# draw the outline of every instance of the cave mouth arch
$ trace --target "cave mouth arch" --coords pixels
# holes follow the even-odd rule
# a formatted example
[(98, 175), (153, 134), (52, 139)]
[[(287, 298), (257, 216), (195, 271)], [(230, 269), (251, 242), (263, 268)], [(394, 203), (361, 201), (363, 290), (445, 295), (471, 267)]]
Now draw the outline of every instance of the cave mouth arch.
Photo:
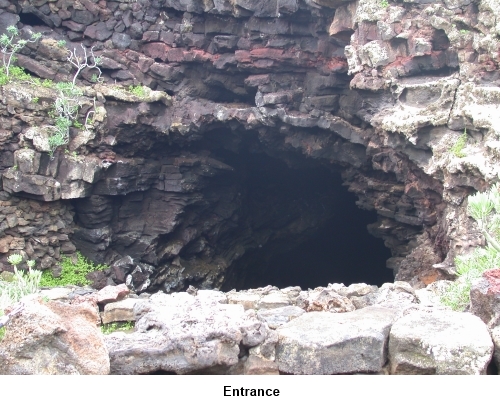
[(371, 236), (366, 226), (377, 221), (377, 214), (373, 211), (362, 210), (356, 204), (357, 197), (348, 191), (342, 180), (342, 167), (331, 163), (327, 164), (298, 154), (272, 156), (262, 150), (258, 151), (242, 147), (237, 153), (226, 151), (214, 151), (214, 155), (235, 169), (235, 181), (242, 187), (245, 198), (242, 216), (247, 216), (243, 221), (253, 222), (251, 231), (256, 234), (266, 232), (265, 225), (269, 228), (266, 243), (250, 246), (241, 257), (236, 259), (227, 270), (226, 277), (221, 289), (227, 291), (234, 289), (243, 290), (271, 285), (281, 288), (298, 285), (303, 289), (325, 286), (331, 283), (364, 283), (378, 285), (394, 281), (393, 271), (385, 266), (392, 254), (382, 239)]

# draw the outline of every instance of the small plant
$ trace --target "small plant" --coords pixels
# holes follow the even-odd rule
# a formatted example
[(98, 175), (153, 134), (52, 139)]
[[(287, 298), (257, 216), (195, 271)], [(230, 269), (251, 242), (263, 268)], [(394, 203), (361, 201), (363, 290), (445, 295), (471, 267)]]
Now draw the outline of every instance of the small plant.
[(29, 40), (21, 39), (16, 39), (19, 35), (19, 30), (14, 26), (8, 26), (5, 33), (0, 36), (0, 51), (3, 57), (3, 68), (5, 73), (7, 77), (9, 77), (11, 64), (16, 60), (15, 54), (17, 53), (29, 43), (33, 43), (37, 41), (43, 35), (40, 33), (33, 33)]
[(389, 7), (389, 3), (388, 0), (381, 0), (380, 5), (383, 8), (385, 8)]
[(84, 125), (77, 121), (74, 121), (73, 124), (74, 127), (78, 129), (84, 129)]
[(463, 29), (462, 28), (459, 32), (463, 35), (465, 35), (469, 33), (469, 30)]
[(27, 82), (37, 85), (40, 79), (32, 77), (31, 75), (25, 72), (23, 68), (16, 66), (11, 66), (9, 75), (7, 75), (4, 68), (0, 68), (0, 85), (3, 85), (13, 81), (14, 80), (20, 81)]
[(483, 193), (478, 193), (468, 198), (468, 214), (477, 221), (478, 225), (488, 244), (486, 248), (477, 248), (469, 255), (456, 257), (455, 261), (456, 269), (457, 279), (445, 292), (441, 297), (441, 302), (455, 310), (464, 310), (469, 303), (470, 299), (470, 291), (472, 282), (482, 276), (483, 272), (489, 269), (500, 267), (500, 244), (498, 241), (500, 238), (500, 194), (496, 185), (488, 191)]
[(53, 81), (49, 79), (46, 79), (41, 82), (41, 86), (47, 88), (52, 88), (54, 87), (54, 83)]
[(141, 98), (146, 96), (146, 92), (143, 86), (132, 86), (132, 85), (128, 87), (128, 91), (133, 94), (137, 96), (137, 97), (141, 97)]
[(56, 84), (56, 88), (59, 92), (59, 95), (54, 104), (54, 109), (49, 114), (55, 121), (55, 128), (53, 133), (49, 138), (49, 144), (50, 150), (49, 155), (53, 158), (55, 150), (60, 146), (66, 145), (69, 141), (69, 132), (72, 125), (77, 119), (78, 110), (80, 106), (79, 97), (83, 95), (82, 91), (71, 83), (62, 82)]
[(103, 81), (103, 79), (101, 79), (101, 77), (96, 74), (92, 74), (90, 81), (93, 83), (97, 83)]
[(27, 295), (35, 293), (38, 291), (42, 274), (41, 272), (33, 269), (35, 262), (31, 260), (27, 262), (28, 266), (28, 272), (24, 272), (18, 269), (18, 265), (22, 263), (23, 259), (22, 255), (18, 254), (12, 254), (7, 259), (14, 269), (14, 273), (13, 280), (10, 282), (0, 280), (0, 311), (3, 311), (7, 307), (17, 302), (22, 298)]
[(54, 132), (49, 138), (50, 156), (53, 160), (55, 150), (60, 146), (68, 144), (70, 127), (74, 125), (79, 128), (83, 128), (87, 129), (87, 122), (90, 114), (94, 114), (95, 108), (95, 99), (94, 102), (94, 111), (89, 111), (86, 116), (84, 126), (77, 122), (78, 111), (81, 106), (79, 99), (84, 93), (76, 86), (77, 77), (84, 68), (97, 69), (98, 73), (93, 75), (98, 82), (101, 75), (101, 71), (98, 66), (100, 59), (94, 55), (93, 46), (89, 51), (81, 44), (83, 54), (78, 55), (75, 47), (72, 51), (68, 50), (69, 54), (67, 60), (77, 69), (71, 83), (57, 83), (55, 87), (59, 91), (59, 95), (54, 104), (54, 108), (53, 112), (49, 113), (55, 120), (55, 127)]
[(463, 152), (464, 147), (466, 146), (468, 134), (467, 136), (467, 131), (465, 128), (464, 131), (462, 135), (460, 135), (460, 136), (453, 146), (450, 148), (450, 152), (458, 158), (462, 158), (466, 156), (465, 152)]
[(33, 97), (31, 101), (36, 104), (37, 102), (38, 104), (39, 98), (39, 97)]
[(66, 40), (61, 40), (57, 41), (57, 43), (58, 47), (62, 48), (65, 47), (66, 44)]
[(22, 262), (23, 258), (22, 255), (18, 254), (11, 254), (7, 259), (8, 262), (14, 267), (14, 271), (17, 272), (17, 265), (18, 265)]
[(86, 279), (86, 275), (94, 271), (99, 271), (105, 269), (106, 265), (98, 265), (85, 258), (80, 252), (76, 252), (77, 259), (75, 264), (70, 257), (63, 257), (61, 264), (62, 269), (60, 277), (53, 277), (51, 271), (45, 271), (43, 272), (40, 285), (43, 287), (53, 287), (71, 285), (77, 285), (81, 286), (88, 285), (88, 280)]
[(100, 58), (95, 56), (93, 50), (92, 46), (88, 52), (83, 44), (80, 45), (83, 51), (83, 54), (78, 55), (76, 48), (72, 49), (74, 51), (68, 50), (69, 54), (67, 59), (77, 70), (73, 78), (72, 83), (74, 87), (76, 84), (76, 80), (81, 71), (86, 68), (93, 69), (97, 69), (98, 75), (96, 73), (96, 82), (99, 80), (102, 73), (98, 66), (102, 60)]
[(133, 329), (135, 325), (136, 324), (132, 321), (129, 321), (125, 322), (114, 322), (107, 324), (101, 326), (101, 330), (103, 334), (110, 334), (117, 331), (129, 331)]
[(187, 33), (192, 32), (193, 28), (192, 22), (186, 19), (183, 19), (182, 23), (181, 23), (179, 28), (181, 33)]

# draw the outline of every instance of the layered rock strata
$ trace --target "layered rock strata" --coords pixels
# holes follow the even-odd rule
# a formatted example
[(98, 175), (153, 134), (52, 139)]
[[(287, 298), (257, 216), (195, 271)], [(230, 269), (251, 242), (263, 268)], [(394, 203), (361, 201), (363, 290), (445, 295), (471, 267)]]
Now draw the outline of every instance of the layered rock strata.
[[(323, 165), (341, 172), (348, 189), (357, 195), (360, 208), (377, 211), (379, 220), (368, 228), (373, 235), (383, 238), (393, 255), (388, 264), (397, 278), (418, 287), (452, 275), (453, 256), (484, 242), (466, 213), (466, 196), (498, 180), (498, 62), (497, 6), (491, 1), (411, 1), (384, 5), (376, 0), (350, 2), (293, 0), (205, 2), (171, 0), (127, 2), (51, 2), (26, 0), (1, 2), (0, 31), (17, 22), (25, 35), (32, 29), (43, 34), (42, 40), (23, 49), (17, 63), (41, 79), (67, 81), (74, 74), (58, 41), (65, 40), (67, 48), (92, 47), (101, 60), (103, 83), (92, 84), (92, 70), (82, 71), (81, 119), (93, 109), (93, 127), (82, 130), (73, 127), (67, 152), (60, 147), (52, 161), (47, 154), (52, 121), (49, 114), (56, 92), (30, 83), (2, 85), (0, 133), (2, 188), (0, 249), (4, 256), (18, 251), (38, 260), (43, 268), (51, 268), (59, 258), (77, 248), (96, 261), (109, 263), (128, 254), (141, 265), (134, 287), (177, 291), (188, 286), (220, 287), (249, 251), (284, 241), (290, 247), (309, 236), (321, 223), (335, 215), (334, 194), (291, 199), (288, 195), (253, 189), (243, 180), (251, 170), (239, 156), (247, 154), (268, 155), (296, 170)], [(139, 96), (127, 90), (129, 85), (149, 85)]]

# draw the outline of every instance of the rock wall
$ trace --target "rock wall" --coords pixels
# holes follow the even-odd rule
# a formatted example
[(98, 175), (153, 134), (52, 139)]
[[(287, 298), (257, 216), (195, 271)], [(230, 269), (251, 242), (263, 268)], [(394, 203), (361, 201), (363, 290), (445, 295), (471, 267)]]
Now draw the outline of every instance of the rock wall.
[[(4, 205), (0, 207), (3, 262), (8, 254), (21, 250), (31, 257), (42, 258), (42, 268), (51, 268), (61, 252), (70, 253), (76, 247), (94, 260), (109, 263), (127, 254), (144, 265), (139, 286), (179, 291), (188, 286), (220, 287), (233, 266), (247, 251), (282, 240), (304, 239), (335, 212), (335, 196), (327, 193), (323, 201), (313, 194), (301, 199), (251, 188), (244, 180), (253, 171), (237, 157), (250, 153), (272, 157), (295, 170), (324, 166), (340, 171), (349, 190), (357, 195), (360, 208), (377, 211), (379, 220), (368, 228), (373, 235), (383, 238), (393, 255), (388, 264), (397, 278), (418, 287), (449, 276), (454, 255), (484, 242), (465, 211), (466, 196), (498, 180), (498, 125), (494, 107), (498, 104), (496, 6), (492, 1), (411, 1), (383, 3), (373, 0), (351, 2), (320, 0), (140, 1), (135, 2), (8, 0), (1, 3), (0, 32), (16, 22), (25, 35), (31, 29), (44, 35), (42, 40), (23, 49), (17, 63), (41, 79), (68, 81), (73, 75), (64, 48), (92, 47), (101, 60), (102, 82), (92, 83), (92, 70), (83, 70), (79, 83), (83, 89), (81, 119), (93, 108), (95, 115), (91, 130), (72, 129), (70, 144), (49, 160), (47, 141), (54, 123), (49, 114), (56, 91), (29, 83), (2, 85), (0, 148)], [(33, 199), (55, 219), (22, 217), (25, 225), (12, 225), (12, 204), (31, 206)], [(466, 130), (467, 138), (462, 153), (454, 154), (451, 149)], [(149, 85), (141, 96), (126, 90), (129, 85)], [(48, 244), (36, 241), (38, 234), (50, 235)]]

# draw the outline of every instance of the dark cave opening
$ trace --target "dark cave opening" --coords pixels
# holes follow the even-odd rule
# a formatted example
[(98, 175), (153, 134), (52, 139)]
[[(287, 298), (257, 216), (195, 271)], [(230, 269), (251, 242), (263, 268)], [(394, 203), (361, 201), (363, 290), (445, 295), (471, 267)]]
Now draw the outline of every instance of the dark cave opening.
[(43, 26), (47, 25), (40, 17), (32, 13), (28, 12), (22, 12), (19, 14), (20, 22), (23, 24), (31, 26)]
[(254, 288), (258, 286), (273, 285), (281, 288), (298, 285), (303, 289), (325, 286), (329, 283), (343, 283), (347, 285), (354, 283), (365, 283), (379, 286), (386, 282), (394, 282), (392, 271), (386, 267), (386, 260), (391, 257), (390, 252), (384, 245), (383, 241), (370, 235), (366, 228), (367, 224), (376, 222), (376, 214), (357, 208), (354, 204), (355, 197), (348, 195), (343, 195), (341, 201), (343, 206), (339, 215), (328, 221), (307, 240), (291, 251), (273, 256), (267, 265), (266, 272), (257, 275), (250, 282), (248, 288)]
[[(378, 285), (395, 280), (392, 271), (386, 267), (386, 260), (391, 257), (390, 249), (386, 248), (383, 241), (368, 234), (367, 225), (377, 221), (376, 213), (363, 210), (356, 206), (356, 196), (348, 191), (341, 179), (341, 168), (334, 165), (324, 165), (298, 155), (294, 158), (282, 159), (268, 156), (264, 153), (249, 152), (252, 148), (244, 148), (235, 154), (226, 152), (218, 156), (224, 162), (231, 165), (240, 176), (237, 180), (245, 191), (246, 221), (252, 222), (252, 232), (257, 235), (267, 232), (266, 243), (248, 248), (243, 256), (235, 261), (230, 267), (222, 289), (227, 291), (233, 288), (246, 289), (271, 285), (279, 287), (298, 286), (304, 289), (325, 286), (329, 283), (341, 283), (347, 284), (363, 282)], [(285, 237), (283, 229), (292, 229)], [(306, 223), (301, 229), (299, 224), (302, 220)]]

